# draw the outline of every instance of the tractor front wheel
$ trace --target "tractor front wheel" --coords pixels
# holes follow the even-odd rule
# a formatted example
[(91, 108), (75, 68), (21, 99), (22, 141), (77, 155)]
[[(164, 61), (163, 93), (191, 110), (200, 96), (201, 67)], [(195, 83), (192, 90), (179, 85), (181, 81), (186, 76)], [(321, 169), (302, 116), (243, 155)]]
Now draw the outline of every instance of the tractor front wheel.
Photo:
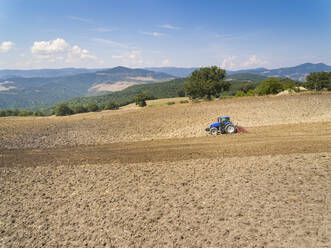
[(230, 124), (231, 125), (227, 125), (225, 128), (225, 132), (228, 134), (232, 134), (237, 132), (237, 130), (235, 126)]
[(216, 135), (218, 134), (218, 129), (214, 127), (215, 128), (211, 128), (210, 131), (211, 135), (217, 136)]

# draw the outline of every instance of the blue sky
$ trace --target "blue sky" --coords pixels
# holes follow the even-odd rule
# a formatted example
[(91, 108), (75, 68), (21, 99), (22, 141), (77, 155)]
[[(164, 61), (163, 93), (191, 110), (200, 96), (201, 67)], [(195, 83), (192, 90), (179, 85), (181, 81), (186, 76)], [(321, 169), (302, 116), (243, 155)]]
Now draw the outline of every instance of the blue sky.
[(171, 66), (180, 66), (184, 67), (217, 65), (227, 69), (237, 69), (263, 67), (274, 68), (296, 65), (307, 62), (322, 62), (331, 65), (331, 0), (289, 0), (285, 1), (279, 0), (208, 1), (182, 0), (127, 1), (75, 0), (40, 1), (34, 0), (0, 0), (0, 69), (60, 68), (73, 67), (105, 68), (121, 65), (132, 67)]

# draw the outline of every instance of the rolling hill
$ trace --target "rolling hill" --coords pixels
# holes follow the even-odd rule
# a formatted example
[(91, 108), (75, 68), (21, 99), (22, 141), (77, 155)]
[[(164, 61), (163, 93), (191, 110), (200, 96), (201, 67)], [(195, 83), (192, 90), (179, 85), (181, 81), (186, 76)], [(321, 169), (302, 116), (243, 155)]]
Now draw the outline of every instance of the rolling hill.
[(76, 97), (82, 96), (99, 95), (108, 92), (113, 92), (121, 90), (133, 85), (140, 84), (156, 83), (165, 81), (175, 78), (172, 76), (165, 73), (154, 72), (142, 69), (132, 69), (124, 67), (116, 67), (111, 69), (89, 73), (83, 73), (74, 75), (48, 78), (39, 77), (29, 78), (15, 77), (0, 81), (0, 109), (17, 108), (27, 108), (35, 106), (46, 106), (70, 99)]
[[(312, 72), (327, 71), (331, 71), (331, 66), (321, 63), (316, 64), (310, 63), (306, 63), (297, 66), (291, 67), (287, 67), (276, 69), (259, 68), (233, 71), (227, 70), (227, 74), (230, 75), (241, 73), (255, 74), (267, 77), (276, 77), (285, 78), (287, 77), (296, 80), (304, 81), (307, 75)], [(198, 68), (167, 67), (152, 67), (154, 68), (149, 68), (149, 70), (168, 73), (174, 76), (183, 77), (189, 76), (191, 72)]]

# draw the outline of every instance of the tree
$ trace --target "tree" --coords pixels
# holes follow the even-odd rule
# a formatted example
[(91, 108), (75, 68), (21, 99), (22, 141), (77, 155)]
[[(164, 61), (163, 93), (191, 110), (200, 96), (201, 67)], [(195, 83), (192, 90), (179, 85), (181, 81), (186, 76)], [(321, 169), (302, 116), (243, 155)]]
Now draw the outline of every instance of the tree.
[(87, 108), (88, 112), (95, 112), (99, 110), (98, 106), (96, 105), (98, 104), (93, 103), (95, 104), (89, 104)]
[(210, 100), (213, 96), (218, 97), (222, 91), (228, 91), (230, 87), (230, 83), (222, 80), (226, 77), (226, 72), (216, 66), (211, 67), (203, 67), (192, 72), (191, 76), (187, 78), (187, 79), (184, 85), (185, 90), (187, 95), (191, 97), (192, 99), (201, 98), (205, 97)]
[(183, 88), (181, 88), (177, 90), (176, 93), (178, 97), (185, 97), (185, 89)]
[(244, 84), (240, 87), (240, 91), (244, 92), (245, 93), (246, 93), (250, 90), (254, 90), (256, 86), (257, 85), (251, 82), (248, 82)]
[(75, 114), (76, 113), (84, 113), (88, 112), (87, 108), (81, 105), (77, 105), (79, 106), (76, 106), (72, 108)]
[(119, 109), (119, 105), (112, 101), (108, 101), (105, 106), (104, 109), (107, 110), (114, 110)]
[(148, 104), (146, 104), (146, 100), (148, 100), (148, 96), (142, 92), (143, 93), (141, 93), (137, 95), (136, 94), (135, 101), (136, 105), (138, 105), (140, 107), (144, 107)]
[(261, 82), (261, 84), (257, 87), (256, 91), (258, 95), (265, 95), (272, 94), (276, 94), (284, 90), (285, 89), (284, 85), (279, 78), (269, 78)]
[(321, 71), (323, 72), (314, 72), (309, 74), (306, 78), (306, 82), (305, 84), (306, 88), (313, 90), (322, 90), (323, 88), (327, 88), (329, 89), (331, 85), (331, 72), (327, 72)]
[(74, 113), (72, 109), (68, 107), (68, 105), (64, 103), (60, 104), (59, 103), (56, 107), (56, 108), (55, 112), (56, 116), (61, 116), (72, 115)]

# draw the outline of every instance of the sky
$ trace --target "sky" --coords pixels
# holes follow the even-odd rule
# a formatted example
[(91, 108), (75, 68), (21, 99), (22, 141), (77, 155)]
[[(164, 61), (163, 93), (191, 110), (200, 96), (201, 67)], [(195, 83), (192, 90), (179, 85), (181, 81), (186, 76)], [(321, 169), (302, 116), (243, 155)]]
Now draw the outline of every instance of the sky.
[(169, 66), (192, 67), (216, 65), (229, 70), (245, 69), (262, 67), (273, 68), (292, 66), (308, 62), (331, 64), (331, 0), (232, 0), (142, 0), (122, 1), (102, 0), (58, 0), (54, 1), (36, 0), (0, 0), (0, 69), (26, 69), (80, 67), (89, 68), (108, 68), (122, 65), (135, 68)]

